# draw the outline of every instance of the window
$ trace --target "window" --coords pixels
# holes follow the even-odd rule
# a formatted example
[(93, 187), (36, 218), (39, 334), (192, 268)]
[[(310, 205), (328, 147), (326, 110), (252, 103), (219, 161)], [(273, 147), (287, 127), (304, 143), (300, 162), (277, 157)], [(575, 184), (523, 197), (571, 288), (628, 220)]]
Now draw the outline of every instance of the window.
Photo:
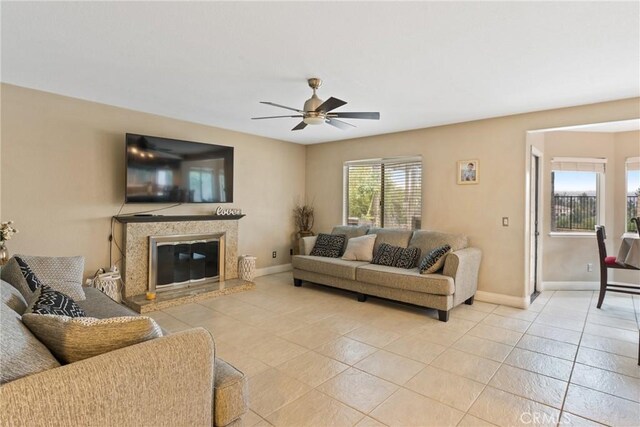
[(596, 225), (604, 222), (603, 214), (604, 210), (602, 206), (604, 198), (604, 178), (606, 159), (592, 158), (553, 158), (551, 164), (552, 168), (551, 179), (551, 232), (593, 232)]
[(626, 159), (626, 227), (625, 232), (637, 232), (636, 224), (631, 221), (631, 218), (640, 216), (640, 207), (639, 203), (640, 191), (640, 156)]
[(195, 202), (205, 202), (213, 200), (213, 170), (206, 168), (190, 168), (189, 173), (189, 189), (191, 193), (190, 201)]
[(351, 225), (367, 225), (379, 227), (414, 229), (421, 229), (421, 204), (422, 162), (420, 156), (410, 158), (382, 159), (346, 162), (344, 169), (344, 223)]

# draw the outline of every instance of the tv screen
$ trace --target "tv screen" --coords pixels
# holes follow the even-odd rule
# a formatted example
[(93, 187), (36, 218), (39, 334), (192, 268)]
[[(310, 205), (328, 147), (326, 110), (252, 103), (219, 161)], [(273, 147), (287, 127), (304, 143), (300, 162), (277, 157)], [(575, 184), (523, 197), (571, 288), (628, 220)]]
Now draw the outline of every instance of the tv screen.
[(233, 166), (234, 148), (232, 147), (133, 134), (126, 134), (126, 203), (226, 203), (233, 202)]

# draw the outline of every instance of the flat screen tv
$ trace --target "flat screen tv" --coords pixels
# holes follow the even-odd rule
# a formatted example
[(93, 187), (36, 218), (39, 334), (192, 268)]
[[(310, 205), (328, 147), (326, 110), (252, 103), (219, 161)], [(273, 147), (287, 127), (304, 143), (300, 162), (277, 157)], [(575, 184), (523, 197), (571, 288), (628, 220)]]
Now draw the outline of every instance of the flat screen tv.
[(228, 203), (233, 202), (233, 176), (234, 148), (225, 146), (126, 133), (126, 193), (125, 202), (130, 203)]

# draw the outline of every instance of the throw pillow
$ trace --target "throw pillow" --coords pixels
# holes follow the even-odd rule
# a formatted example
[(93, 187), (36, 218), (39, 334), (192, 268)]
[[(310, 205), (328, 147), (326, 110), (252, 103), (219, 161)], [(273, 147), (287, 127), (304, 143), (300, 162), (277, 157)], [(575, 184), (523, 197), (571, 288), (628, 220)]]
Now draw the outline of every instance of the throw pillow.
[(396, 246), (391, 245), (386, 243), (381, 243), (376, 253), (371, 262), (374, 264), (386, 266), (394, 266), (396, 263), (403, 249), (402, 247)]
[(447, 254), (451, 251), (451, 247), (447, 244), (436, 248), (429, 252), (422, 260), (420, 264), (419, 269), (421, 274), (430, 274), (435, 272), (442, 268)]
[(302, 243), (302, 247), (301, 254), (304, 255), (310, 255), (311, 252), (314, 246), (317, 239), (317, 236), (306, 236), (301, 239)]
[(376, 238), (375, 234), (370, 235), (362, 235), (364, 236), (350, 238), (347, 243), (347, 246), (342, 259), (347, 260), (371, 262), (373, 258), (373, 250)]
[(421, 250), (417, 247), (409, 247), (402, 250), (394, 265), (394, 266), (399, 268), (410, 269), (414, 268), (417, 265), (420, 255)]
[(143, 316), (131, 316), (102, 319), (87, 317), (73, 317), (44, 314), (25, 313), (22, 318), (23, 322), (50, 351), (63, 363), (71, 363), (163, 336), (161, 329), (153, 319)]
[(46, 285), (41, 285), (36, 291), (33, 296), (25, 313), (43, 314), (60, 315), (72, 317), (85, 317), (86, 315), (83, 309), (72, 299), (64, 294), (53, 289)]
[(65, 294), (77, 301), (85, 300), (86, 298), (82, 286), (84, 270), (84, 259), (82, 256), (68, 257), (53, 257), (22, 255), (17, 255), (28, 264), (31, 269), (41, 282), (60, 292)]
[(326, 234), (320, 233), (317, 237), (316, 242), (310, 254), (310, 255), (315, 256), (338, 258), (341, 256), (346, 238), (345, 234)]
[(34, 292), (41, 284), (39, 280), (22, 259), (15, 256), (10, 258), (6, 265), (2, 267), (1, 278), (19, 291), (26, 301), (29, 301), (32, 297)]
[(1, 303), (14, 311), (21, 316), (25, 312), (27, 305), (26, 301), (19, 291), (8, 283), (0, 279), (0, 295)]

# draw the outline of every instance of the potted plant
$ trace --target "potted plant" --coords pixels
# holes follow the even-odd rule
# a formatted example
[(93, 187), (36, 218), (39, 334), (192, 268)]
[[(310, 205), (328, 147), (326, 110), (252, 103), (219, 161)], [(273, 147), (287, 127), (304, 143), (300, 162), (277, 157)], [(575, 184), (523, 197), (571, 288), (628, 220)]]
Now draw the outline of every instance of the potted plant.
[(0, 266), (5, 265), (9, 258), (9, 254), (7, 248), (6, 250), (5, 241), (10, 239), (18, 230), (13, 227), (13, 221), (9, 221), (7, 222), (0, 222)]
[(295, 207), (293, 211), (295, 224), (298, 230), (298, 238), (309, 236), (313, 236), (312, 228), (314, 223), (314, 209), (312, 205), (303, 204)]

